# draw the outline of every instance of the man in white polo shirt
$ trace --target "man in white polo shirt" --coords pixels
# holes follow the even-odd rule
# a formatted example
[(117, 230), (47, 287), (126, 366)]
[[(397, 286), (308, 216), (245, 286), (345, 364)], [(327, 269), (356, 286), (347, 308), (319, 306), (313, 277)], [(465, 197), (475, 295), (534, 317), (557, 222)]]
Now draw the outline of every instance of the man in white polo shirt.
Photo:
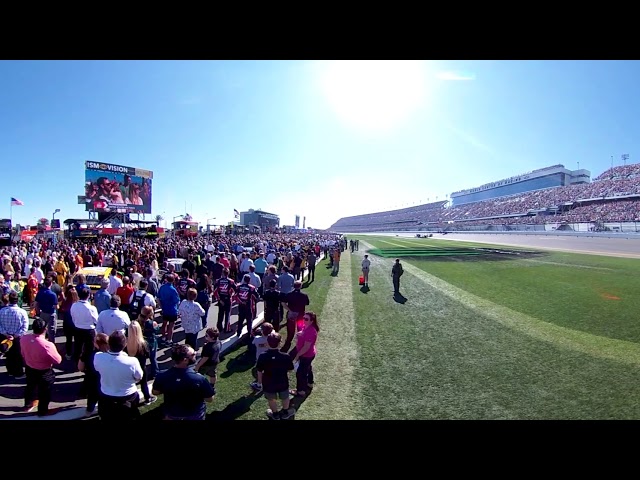
[(74, 364), (77, 364), (80, 357), (80, 353), (85, 349), (88, 351), (92, 350), (95, 337), (95, 328), (98, 318), (98, 313), (96, 307), (90, 304), (89, 300), (90, 294), (89, 288), (78, 288), (78, 295), (79, 301), (74, 303), (70, 309), (70, 313), (75, 330), (75, 346), (73, 355), (74, 357)]
[(109, 286), (107, 289), (108, 293), (112, 296), (116, 294), (118, 288), (122, 287), (123, 283), (121, 279), (117, 277), (117, 272), (116, 268), (112, 268), (109, 279)]
[(139, 408), (140, 400), (136, 384), (143, 378), (143, 371), (139, 362), (135, 357), (131, 357), (124, 351), (127, 340), (123, 333), (118, 330), (109, 335), (109, 352), (99, 352), (95, 354), (94, 365), (95, 369), (100, 375), (100, 394), (98, 406), (98, 412), (101, 420), (127, 420), (139, 417)]
[(114, 331), (118, 330), (125, 334), (131, 322), (128, 314), (120, 310), (121, 300), (118, 295), (113, 295), (110, 300), (110, 309), (101, 312), (98, 317), (96, 328), (96, 333), (103, 333), (110, 336)]

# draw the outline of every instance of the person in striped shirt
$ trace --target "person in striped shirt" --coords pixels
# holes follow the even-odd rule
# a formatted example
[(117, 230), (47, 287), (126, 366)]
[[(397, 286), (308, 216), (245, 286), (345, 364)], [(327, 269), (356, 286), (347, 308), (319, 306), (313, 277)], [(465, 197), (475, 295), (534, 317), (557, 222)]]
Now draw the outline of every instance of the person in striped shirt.
[(18, 306), (18, 300), (19, 296), (17, 292), (11, 291), (8, 296), (8, 305), (0, 310), (0, 340), (8, 339), (13, 343), (6, 353), (6, 363), (7, 373), (16, 379), (20, 379), (24, 378), (24, 369), (22, 356), (20, 346), (20, 338), (27, 333), (29, 322), (27, 312)]

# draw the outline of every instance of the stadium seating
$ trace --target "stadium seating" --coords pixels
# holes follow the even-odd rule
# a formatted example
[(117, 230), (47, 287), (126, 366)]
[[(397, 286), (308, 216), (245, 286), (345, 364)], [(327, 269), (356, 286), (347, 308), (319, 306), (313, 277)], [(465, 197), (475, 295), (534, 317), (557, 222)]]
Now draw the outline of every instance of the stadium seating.
[(404, 230), (411, 230), (425, 228), (451, 229), (451, 225), (467, 226), (477, 224), (491, 225), (532, 224), (543, 224), (549, 222), (631, 222), (640, 221), (640, 164), (615, 167), (606, 171), (590, 183), (544, 189), (467, 204), (448, 207), (446, 200), (397, 210), (341, 218), (329, 230), (340, 232), (366, 232)]

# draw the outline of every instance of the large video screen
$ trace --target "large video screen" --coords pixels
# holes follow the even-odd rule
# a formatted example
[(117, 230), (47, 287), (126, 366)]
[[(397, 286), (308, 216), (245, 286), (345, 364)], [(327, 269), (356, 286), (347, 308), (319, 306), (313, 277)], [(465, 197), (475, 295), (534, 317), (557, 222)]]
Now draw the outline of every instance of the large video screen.
[(137, 168), (97, 162), (86, 161), (85, 182), (86, 211), (94, 211), (104, 213), (139, 213), (150, 214), (152, 202), (152, 184), (153, 172)]

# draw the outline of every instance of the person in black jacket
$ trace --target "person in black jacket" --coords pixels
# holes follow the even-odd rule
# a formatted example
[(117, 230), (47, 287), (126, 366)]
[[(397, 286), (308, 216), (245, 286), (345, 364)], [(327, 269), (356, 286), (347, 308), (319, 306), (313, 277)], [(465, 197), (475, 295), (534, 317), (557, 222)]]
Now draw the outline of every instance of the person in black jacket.
[(248, 333), (251, 334), (253, 326), (253, 321), (256, 315), (256, 304), (259, 299), (256, 287), (250, 284), (251, 277), (246, 273), (243, 278), (243, 282), (236, 288), (236, 299), (238, 303), (238, 311), (237, 336), (241, 338), (243, 326), (246, 320)]
[(280, 292), (276, 289), (277, 281), (273, 279), (269, 281), (268, 288), (263, 294), (264, 306), (264, 321), (272, 324), (275, 331), (279, 331), (280, 325)]
[(87, 398), (87, 404), (85, 416), (91, 416), (95, 413), (96, 407), (100, 393), (100, 375), (95, 369), (94, 364), (94, 360), (96, 352), (106, 352), (109, 350), (108, 337), (105, 333), (98, 333), (95, 338), (93, 348), (87, 350), (85, 345), (78, 363), (78, 370), (85, 373), (84, 381)]
[(203, 274), (199, 278), (197, 289), (197, 296), (195, 301), (200, 304), (203, 309), (205, 313), (202, 317), (202, 326), (205, 330), (207, 327), (208, 312), (211, 304), (210, 293), (210, 287), (209, 280), (207, 274)]
[[(226, 268), (223, 269), (222, 277), (215, 282), (213, 295), (218, 304), (218, 310), (217, 327), (220, 332), (224, 331), (229, 332), (231, 327), (230, 322), (231, 301), (236, 292), (236, 285), (234, 281), (229, 278), (230, 271)], [(223, 320), (224, 322), (224, 330), (223, 327)]]
[(399, 295), (400, 283), (400, 278), (404, 272), (402, 264), (400, 263), (400, 259), (396, 259), (391, 272), (393, 282), (394, 290), (394, 294)]

